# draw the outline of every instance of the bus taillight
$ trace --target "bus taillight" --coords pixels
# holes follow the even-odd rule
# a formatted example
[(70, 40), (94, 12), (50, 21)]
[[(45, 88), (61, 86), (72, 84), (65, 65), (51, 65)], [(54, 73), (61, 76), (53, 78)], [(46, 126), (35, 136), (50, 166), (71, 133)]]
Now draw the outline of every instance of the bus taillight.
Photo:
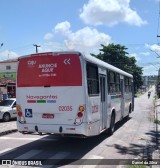
[(78, 112), (77, 114), (78, 118), (82, 118), (83, 116), (83, 112)]
[(85, 107), (83, 106), (79, 106), (79, 111), (81, 111), (81, 112), (85, 110)]
[(79, 112), (77, 114), (78, 118), (82, 118), (83, 117), (83, 113), (85, 109), (85, 107), (83, 106), (79, 106)]
[(74, 124), (80, 124), (82, 121), (84, 115), (85, 107), (86, 106), (79, 106), (76, 119), (75, 120)]
[(17, 120), (21, 123), (26, 123), (25, 119), (23, 115), (22, 110), (20, 105), (18, 105), (16, 106), (17, 114)]

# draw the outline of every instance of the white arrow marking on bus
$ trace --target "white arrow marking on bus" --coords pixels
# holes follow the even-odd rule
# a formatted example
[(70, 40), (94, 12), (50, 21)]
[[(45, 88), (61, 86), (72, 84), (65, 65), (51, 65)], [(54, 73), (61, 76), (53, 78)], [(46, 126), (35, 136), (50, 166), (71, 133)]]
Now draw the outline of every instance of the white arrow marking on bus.
[(70, 57), (69, 59), (65, 59), (64, 62), (64, 64), (70, 64)]

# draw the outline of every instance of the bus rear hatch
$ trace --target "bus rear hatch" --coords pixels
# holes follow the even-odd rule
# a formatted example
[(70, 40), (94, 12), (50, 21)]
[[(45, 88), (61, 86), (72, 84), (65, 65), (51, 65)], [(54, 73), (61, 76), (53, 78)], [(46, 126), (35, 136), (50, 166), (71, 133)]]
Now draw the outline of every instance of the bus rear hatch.
[(26, 123), (30, 123), (33, 124), (37, 123), (44, 124), (74, 124), (76, 118), (79, 111), (79, 107), (84, 105), (84, 92), (82, 86), (82, 69), (80, 59), (80, 55), (76, 54), (68, 54), (51, 53), (47, 54), (37, 54), (26, 57), (19, 58), (19, 63), (17, 77), (17, 103), (21, 106), (22, 110)]

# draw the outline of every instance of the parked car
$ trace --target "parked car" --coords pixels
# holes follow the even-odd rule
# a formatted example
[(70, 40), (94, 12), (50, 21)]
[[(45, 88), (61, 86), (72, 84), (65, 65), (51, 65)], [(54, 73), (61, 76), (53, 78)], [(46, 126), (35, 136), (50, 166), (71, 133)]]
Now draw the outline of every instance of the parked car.
[(16, 103), (16, 99), (14, 98), (9, 98), (11, 99), (2, 100), (0, 103), (0, 119), (1, 119), (6, 122), (13, 118), (16, 118), (17, 116)]

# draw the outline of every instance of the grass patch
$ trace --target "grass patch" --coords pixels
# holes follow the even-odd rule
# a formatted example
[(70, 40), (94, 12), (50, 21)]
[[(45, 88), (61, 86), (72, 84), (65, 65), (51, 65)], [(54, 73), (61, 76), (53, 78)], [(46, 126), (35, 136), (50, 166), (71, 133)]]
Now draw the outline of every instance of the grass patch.
[(143, 95), (144, 94), (146, 93), (144, 92), (141, 93), (139, 92), (135, 94), (135, 97), (139, 97)]

